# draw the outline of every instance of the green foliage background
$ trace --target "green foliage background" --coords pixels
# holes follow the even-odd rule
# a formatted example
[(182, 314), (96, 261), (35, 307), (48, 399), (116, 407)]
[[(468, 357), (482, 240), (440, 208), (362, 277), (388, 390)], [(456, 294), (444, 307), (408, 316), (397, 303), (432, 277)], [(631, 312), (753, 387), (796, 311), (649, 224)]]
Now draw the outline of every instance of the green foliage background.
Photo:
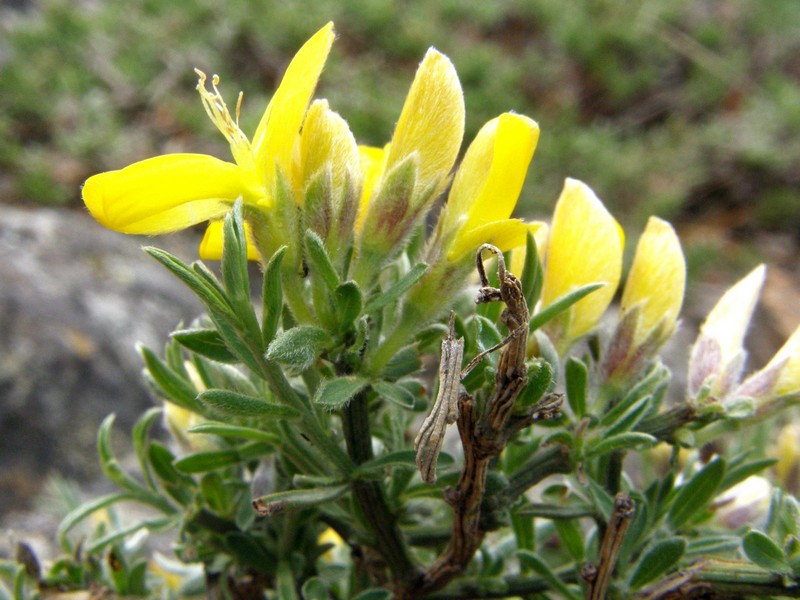
[(29, 0), (23, 9), (0, 7), (0, 201), (80, 205), (78, 186), (88, 175), (168, 151), (207, 151), (226, 158), (230, 152), (201, 109), (192, 67), (222, 75), (222, 90), (232, 105), (240, 88), (245, 92), (242, 120), (246, 132), (253, 129), (288, 60), (307, 37), (328, 20), (335, 20), (339, 38), (317, 92), (348, 120), (360, 143), (383, 144), (389, 139), (414, 70), (430, 44), (452, 57), (461, 78), (467, 103), (467, 142), (486, 120), (509, 108), (538, 119), (543, 133), (518, 212), (526, 216), (549, 213), (566, 175), (588, 181), (625, 226), (640, 228), (649, 213), (685, 222), (724, 215), (725, 226), (746, 234), (754, 227), (797, 233), (800, 227), (800, 8), (797, 1), (665, 0), (657, 2), (579, 1), (566, 6), (559, 0), (427, 0), (277, 0), (122, 1)]

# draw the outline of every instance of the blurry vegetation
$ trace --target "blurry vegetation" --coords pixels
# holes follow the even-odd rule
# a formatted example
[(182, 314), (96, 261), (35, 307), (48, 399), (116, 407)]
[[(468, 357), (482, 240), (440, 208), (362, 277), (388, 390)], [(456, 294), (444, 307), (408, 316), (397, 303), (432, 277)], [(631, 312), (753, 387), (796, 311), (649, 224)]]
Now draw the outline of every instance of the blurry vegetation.
[(168, 151), (206, 151), (227, 159), (230, 153), (200, 107), (193, 67), (222, 75), (222, 90), (232, 105), (240, 88), (246, 93), (241, 117), (246, 132), (252, 130), (292, 53), (325, 21), (334, 20), (340, 37), (317, 92), (349, 121), (360, 142), (381, 145), (389, 139), (412, 73), (430, 43), (452, 57), (465, 89), (468, 119), (466, 141), (470, 140), (481, 123), (509, 108), (535, 117), (542, 127), (542, 137), (520, 205), (523, 215), (548, 213), (567, 175), (587, 180), (625, 225), (638, 229), (649, 214), (690, 222), (712, 218), (742, 235), (757, 227), (798, 234), (800, 225), (800, 4), (795, 0), (760, 2), (665, 0), (660, 2), (584, 1), (582, 10), (565, 10), (560, 0), (444, 1), (344, 0), (247, 0), (176, 2), (153, 0), (31, 0), (22, 8), (0, 8), (0, 197), (2, 201), (79, 205), (79, 185), (88, 175)]

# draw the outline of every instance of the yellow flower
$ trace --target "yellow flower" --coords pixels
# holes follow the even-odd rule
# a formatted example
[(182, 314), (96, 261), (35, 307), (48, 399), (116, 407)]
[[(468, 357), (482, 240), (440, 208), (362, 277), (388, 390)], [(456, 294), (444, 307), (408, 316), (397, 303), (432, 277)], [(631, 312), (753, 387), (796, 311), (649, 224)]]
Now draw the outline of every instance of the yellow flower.
[(539, 128), (536, 122), (525, 116), (512, 113), (504, 113), (483, 126), (469, 147), (457, 172), (446, 204), (438, 223), (439, 235), (447, 251), (447, 260), (454, 261), (474, 251), (483, 243), (492, 243), (504, 251), (525, 243), (528, 226), (520, 220), (509, 218), (516, 204), (538, 141)]
[(709, 385), (709, 393), (718, 398), (723, 398), (739, 380), (746, 356), (743, 346), (743, 341), (765, 279), (766, 269), (764, 265), (759, 265), (744, 278), (727, 290), (706, 318), (691, 352), (688, 373), (688, 387), (690, 395), (696, 396), (705, 385)]
[(355, 226), (357, 235), (362, 230), (364, 221), (371, 197), (385, 170), (389, 144), (381, 148), (366, 146), (358, 146), (362, 176), (362, 191), (359, 204)]
[[(353, 278), (363, 284), (372, 282), (382, 263), (401, 247), (402, 242), (447, 184), (450, 171), (458, 155), (463, 135), (465, 113), (462, 91), (455, 69), (448, 58), (434, 49), (430, 49), (419, 66), (390, 143), (384, 151), (373, 149), (361, 152), (363, 169), (370, 172), (365, 175), (365, 191), (373, 190), (370, 198), (363, 194), (358, 222), (359, 231)], [(382, 173), (377, 183), (373, 184), (377, 172)]]
[(674, 331), (678, 315), (683, 301), (686, 277), (686, 264), (679, 240), (672, 226), (668, 222), (651, 216), (637, 246), (633, 261), (623, 292), (621, 303), (621, 317), (636, 307), (639, 311), (633, 338), (633, 346), (638, 347), (655, 332), (659, 340), (659, 345), (669, 338)]
[[(547, 240), (549, 235), (549, 226), (543, 222), (535, 221), (526, 223), (527, 230), (533, 235), (537, 250), (539, 260), (544, 264)], [(524, 267), (526, 243), (517, 245), (512, 251), (509, 270), (518, 277), (521, 277)], [(527, 234), (525, 241), (527, 243)]]
[(603, 281), (605, 286), (589, 294), (548, 324), (548, 329), (555, 342), (563, 348), (595, 327), (614, 296), (621, 276), (624, 234), (620, 226), (589, 187), (579, 180), (567, 179), (555, 209), (548, 242), (541, 306), (546, 307), (564, 295), (582, 286)]
[(238, 117), (241, 100), (241, 94), (233, 117), (219, 94), (217, 76), (212, 77), (212, 92), (206, 90), (206, 76), (199, 71), (198, 92), (211, 119), (229, 141), (235, 163), (226, 162), (210, 156), (197, 154), (170, 154), (138, 162), (123, 169), (92, 176), (84, 185), (83, 198), (91, 214), (102, 224), (117, 231), (136, 234), (156, 234), (174, 231), (208, 220), (221, 218), (239, 196), (245, 203), (263, 210), (271, 207), (277, 170), (290, 177), (293, 151), (304, 116), (334, 38), (332, 23), (328, 23), (303, 46), (291, 62), (278, 89), (268, 105), (252, 139), (248, 139), (238, 126)]
[(764, 368), (748, 377), (736, 391), (735, 396), (761, 398), (797, 394), (800, 390), (800, 327), (798, 327)]

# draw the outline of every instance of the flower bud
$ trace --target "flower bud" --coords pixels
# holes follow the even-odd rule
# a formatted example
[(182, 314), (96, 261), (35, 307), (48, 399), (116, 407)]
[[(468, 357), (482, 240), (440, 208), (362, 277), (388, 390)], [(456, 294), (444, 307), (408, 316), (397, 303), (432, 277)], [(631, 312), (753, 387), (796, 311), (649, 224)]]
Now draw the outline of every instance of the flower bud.
[(748, 275), (726, 291), (706, 318), (691, 352), (688, 371), (688, 391), (692, 397), (696, 396), (704, 386), (709, 386), (709, 393), (719, 399), (724, 398), (739, 381), (746, 356), (742, 343), (765, 279), (766, 269), (764, 265), (759, 265)]

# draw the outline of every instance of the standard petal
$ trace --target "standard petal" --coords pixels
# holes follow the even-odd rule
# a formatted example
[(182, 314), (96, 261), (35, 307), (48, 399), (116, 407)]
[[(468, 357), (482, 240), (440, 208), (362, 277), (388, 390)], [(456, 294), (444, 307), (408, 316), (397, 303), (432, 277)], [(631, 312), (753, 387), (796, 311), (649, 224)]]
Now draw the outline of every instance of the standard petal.
[(310, 107), (303, 126), (300, 147), (300, 187), (304, 188), (308, 181), (326, 167), (330, 167), (334, 189), (339, 191), (347, 184), (360, 185), (360, 173), (361, 169), (359, 149), (346, 121), (334, 111), (330, 110), (326, 100), (316, 100)]
[(467, 231), (460, 235), (448, 251), (447, 259), (454, 262), (466, 254), (475, 252), (482, 243), (490, 243), (497, 247), (504, 252), (520, 246), (524, 246), (530, 225), (519, 219), (505, 219), (498, 221), (485, 223)]
[(640, 316), (634, 335), (633, 346), (639, 346), (657, 326), (664, 323), (666, 335), (672, 332), (683, 301), (686, 277), (686, 264), (679, 240), (672, 226), (667, 222), (656, 217), (650, 217), (637, 247), (621, 300), (621, 310), (623, 314), (635, 306), (639, 306)]
[(455, 177), (446, 208), (444, 228), (448, 230), (465, 217), (464, 231), (468, 231), (486, 223), (510, 218), (519, 196), (539, 137), (539, 128), (536, 122), (525, 116), (512, 113), (504, 113), (483, 126), (468, 149)]
[(329, 22), (309, 39), (295, 55), (288, 67), (256, 130), (252, 143), (259, 168), (264, 168), (265, 182), (273, 181), (276, 163), (288, 177), (290, 173), (292, 153), (307, 108), (312, 97), (334, 39), (333, 23)]
[(624, 234), (620, 226), (589, 187), (578, 180), (567, 179), (556, 207), (550, 232), (542, 297), (544, 307), (576, 288), (595, 282), (604, 282), (609, 284), (596, 290), (572, 306), (567, 316), (563, 336), (566, 343), (586, 333), (595, 326), (613, 298), (621, 277)]
[(446, 177), (450, 172), (459, 152), (463, 136), (465, 112), (462, 90), (454, 67), (448, 58), (434, 49), (429, 49), (418, 69), (396, 126), (387, 160), (386, 172), (412, 154), (418, 153), (418, 188), (425, 189)]
[(82, 191), (85, 204), (96, 220), (108, 228), (125, 233), (153, 235), (175, 231), (224, 215), (233, 201), (244, 193), (240, 170), (236, 165), (206, 155), (194, 154), (171, 154), (144, 160), (119, 170), (98, 174), (88, 179)]

